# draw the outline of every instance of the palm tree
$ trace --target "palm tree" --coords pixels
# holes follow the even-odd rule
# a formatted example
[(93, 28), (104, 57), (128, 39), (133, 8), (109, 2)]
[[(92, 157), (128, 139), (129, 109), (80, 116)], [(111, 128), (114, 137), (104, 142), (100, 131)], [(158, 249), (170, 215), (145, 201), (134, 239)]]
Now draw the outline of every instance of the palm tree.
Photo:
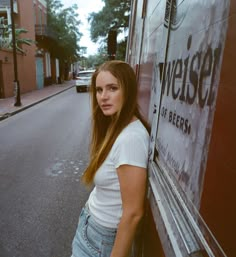
[[(4, 17), (0, 17), (0, 32), (1, 30), (0, 37), (0, 48), (11, 49), (13, 48), (12, 35), (12, 30), (11, 25), (5, 25), (4, 22)], [(16, 49), (19, 53), (23, 54), (27, 54), (26, 53), (21, 47), (22, 44), (31, 45), (35, 43), (37, 43), (33, 40), (28, 38), (21, 38), (20, 35), (28, 32), (26, 29), (22, 28), (16, 28), (15, 31), (16, 45)]]

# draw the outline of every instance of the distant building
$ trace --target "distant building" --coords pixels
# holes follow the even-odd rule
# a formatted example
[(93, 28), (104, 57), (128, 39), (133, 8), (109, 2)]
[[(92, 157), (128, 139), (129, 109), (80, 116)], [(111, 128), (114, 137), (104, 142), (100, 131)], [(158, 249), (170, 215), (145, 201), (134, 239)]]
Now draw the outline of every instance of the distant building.
[[(1, 0), (0, 5), (0, 17), (2, 22), (0, 29), (0, 98), (9, 97), (14, 96), (14, 74), (13, 55), (12, 50), (10, 47), (10, 43), (12, 38), (11, 34), (12, 33), (8, 34), (11, 24), (11, 17), (10, 0)], [(22, 45), (21, 47), (25, 52), (25, 54), (17, 53), (18, 74), (18, 78), (20, 82), (21, 90), (22, 93), (30, 91), (36, 89), (36, 83), (35, 79), (36, 75), (35, 54), (36, 46), (33, 44), (32, 46)], [(14, 20), (16, 28), (24, 28), (29, 31), (23, 36), (34, 40), (35, 38), (34, 25), (32, 21), (34, 20), (33, 11), (32, 13), (33, 5), (32, 0), (25, 0), (23, 4), (19, 5), (19, 1), (13, 0), (14, 6), (13, 10), (14, 12)]]
[[(21, 47), (25, 52), (25, 54), (17, 52), (18, 78), (22, 94), (36, 89), (40, 89), (54, 83), (60, 83), (61, 79), (60, 80), (59, 61), (56, 57), (52, 55), (50, 49), (57, 44), (57, 37), (53, 31), (47, 25), (47, 0), (25, 0), (23, 3), (18, 0), (13, 0), (14, 6), (14, 16), (15, 28), (23, 28), (27, 30), (27, 33), (20, 35), (23, 38), (28, 38), (36, 42), (30, 46), (22, 43)], [(10, 31), (11, 27), (11, 17), (10, 0), (1, 0), (0, 3), (0, 81), (0, 98), (4, 98), (14, 96), (14, 67), (12, 50), (10, 45), (12, 38)]]
[(59, 61), (56, 57), (51, 54), (51, 50), (57, 43), (57, 36), (53, 30), (48, 26), (47, 21), (47, 2), (44, 0), (34, 0), (34, 13), (35, 33), (35, 37), (37, 42), (36, 57), (36, 72), (37, 76), (36, 79), (38, 88), (49, 85), (53, 83), (59, 83), (60, 81)]

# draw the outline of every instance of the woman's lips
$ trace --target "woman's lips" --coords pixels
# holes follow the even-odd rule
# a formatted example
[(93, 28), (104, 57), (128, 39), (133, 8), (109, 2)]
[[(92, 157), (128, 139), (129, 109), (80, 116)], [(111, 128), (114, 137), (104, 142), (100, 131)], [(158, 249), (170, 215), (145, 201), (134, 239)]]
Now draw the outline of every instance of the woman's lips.
[(100, 106), (103, 108), (101, 109), (109, 109), (113, 106), (108, 104), (104, 104)]

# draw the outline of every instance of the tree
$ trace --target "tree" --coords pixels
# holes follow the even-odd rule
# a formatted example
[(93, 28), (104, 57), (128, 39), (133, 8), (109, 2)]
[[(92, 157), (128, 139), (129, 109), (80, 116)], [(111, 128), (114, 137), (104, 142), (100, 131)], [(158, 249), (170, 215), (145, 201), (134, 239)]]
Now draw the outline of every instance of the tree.
[(107, 56), (105, 52), (104, 54), (98, 53), (100, 54), (92, 55), (88, 56), (87, 59), (87, 66), (91, 68), (95, 68), (95, 69), (107, 60)]
[[(12, 30), (11, 25), (5, 25), (4, 22), (5, 18), (4, 17), (0, 17), (0, 29), (3, 31), (1, 35), (0, 42), (0, 48), (13, 48), (13, 44), (11, 34), (12, 36)], [(19, 53), (24, 54), (26, 54), (25, 50), (24, 50), (20, 47), (24, 44), (29, 46), (35, 43), (37, 43), (33, 40), (28, 38), (25, 38), (21, 37), (21, 34), (26, 33), (29, 31), (23, 28), (15, 28), (16, 47), (16, 49)]]
[(111, 28), (116, 28), (118, 33), (123, 32), (123, 30), (128, 28), (129, 24), (130, 2), (130, 0), (123, 0), (119, 1), (115, 0), (103, 0), (105, 3), (105, 5), (101, 11), (97, 13), (94, 13), (94, 12), (90, 14), (88, 19), (90, 23), (91, 27), (90, 34), (91, 32), (91, 38), (93, 42), (97, 42), (100, 38), (106, 38), (108, 33)]
[(67, 8), (63, 8), (63, 5), (60, 0), (48, 0), (48, 25), (53, 31), (57, 36), (57, 40), (56, 45), (52, 45), (50, 50), (53, 55), (61, 60), (63, 60), (66, 62), (71, 63), (77, 60), (79, 55), (80, 48), (78, 44), (82, 34), (79, 31), (80, 20), (78, 20), (78, 6), (75, 4)]
[[(91, 37), (92, 42), (98, 42), (103, 43), (107, 41), (108, 33), (110, 29), (117, 29), (117, 35), (127, 32), (129, 25), (129, 21), (130, 7), (131, 3), (130, 0), (119, 0), (121, 1), (113, 0), (103, 0), (105, 5), (101, 11), (97, 13), (91, 13), (88, 19), (90, 23), (91, 27), (90, 31)], [(125, 37), (117, 46), (117, 53), (120, 59), (124, 59), (127, 39)]]

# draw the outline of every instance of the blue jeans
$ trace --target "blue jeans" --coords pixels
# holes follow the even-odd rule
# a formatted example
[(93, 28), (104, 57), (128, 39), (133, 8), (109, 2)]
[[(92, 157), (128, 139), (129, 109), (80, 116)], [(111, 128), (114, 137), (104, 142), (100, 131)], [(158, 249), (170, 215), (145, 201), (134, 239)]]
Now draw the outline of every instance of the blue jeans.
[(90, 214), (87, 205), (82, 210), (80, 214), (79, 221), (75, 236), (73, 240), (72, 247), (72, 257), (110, 257), (111, 253), (114, 243), (116, 235), (116, 229), (111, 228), (107, 228), (101, 225), (94, 221)]

